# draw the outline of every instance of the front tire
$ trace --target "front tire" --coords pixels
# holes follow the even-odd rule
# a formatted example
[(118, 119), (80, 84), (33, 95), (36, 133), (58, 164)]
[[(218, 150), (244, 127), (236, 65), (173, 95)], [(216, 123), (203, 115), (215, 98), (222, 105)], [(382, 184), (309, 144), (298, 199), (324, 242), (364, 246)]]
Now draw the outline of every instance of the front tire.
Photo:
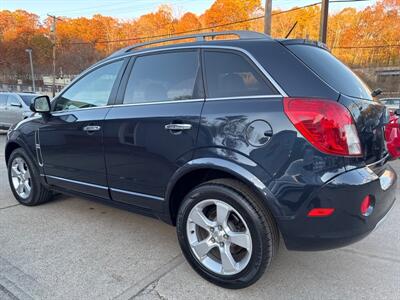
[(222, 287), (235, 289), (247, 287), (258, 280), (269, 266), (278, 247), (279, 239), (278, 231), (273, 217), (257, 196), (245, 185), (238, 181), (230, 179), (217, 179), (202, 184), (194, 189), (186, 196), (181, 205), (177, 218), (177, 231), (178, 239), (184, 255), (196, 272), (209, 281)]
[(12, 152), (8, 161), (8, 176), (11, 189), (16, 199), (22, 204), (28, 206), (34, 206), (49, 201), (52, 196), (52, 192), (45, 188), (40, 181), (40, 175), (34, 163), (22, 148), (18, 148)]

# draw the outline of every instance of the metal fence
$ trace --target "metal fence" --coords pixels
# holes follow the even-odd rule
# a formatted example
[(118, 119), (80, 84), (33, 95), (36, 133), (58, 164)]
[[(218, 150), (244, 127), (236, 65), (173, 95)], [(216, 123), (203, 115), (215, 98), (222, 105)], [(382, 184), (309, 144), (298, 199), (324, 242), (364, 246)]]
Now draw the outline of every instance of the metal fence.
[[(22, 84), (16, 84), (0, 83), (0, 92), (27, 92), (32, 93), (33, 89), (32, 85)], [(41, 94), (47, 95), (51, 97), (52, 97), (52, 86), (37, 86), (36, 89), (36, 93)], [(56, 86), (56, 94), (60, 92), (63, 87), (64, 86)]]

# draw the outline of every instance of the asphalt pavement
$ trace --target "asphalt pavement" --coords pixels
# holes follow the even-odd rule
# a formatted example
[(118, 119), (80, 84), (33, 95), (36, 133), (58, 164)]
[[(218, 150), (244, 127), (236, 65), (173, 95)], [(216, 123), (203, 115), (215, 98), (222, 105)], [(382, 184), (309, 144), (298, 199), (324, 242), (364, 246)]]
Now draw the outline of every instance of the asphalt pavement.
[[(383, 224), (362, 241), (344, 248), (321, 252), (298, 252), (288, 251), (282, 246), (269, 271), (254, 286), (241, 290), (226, 290), (208, 283), (196, 274), (185, 261), (180, 251), (174, 228), (157, 220), (138, 215), (84, 199), (63, 196), (59, 196), (53, 201), (37, 207), (26, 207), (18, 204), (9, 189), (3, 151), (6, 138), (4, 131), (0, 134), (0, 299), (184, 299), (400, 299), (400, 199)], [(391, 163), (400, 172), (400, 161)]]

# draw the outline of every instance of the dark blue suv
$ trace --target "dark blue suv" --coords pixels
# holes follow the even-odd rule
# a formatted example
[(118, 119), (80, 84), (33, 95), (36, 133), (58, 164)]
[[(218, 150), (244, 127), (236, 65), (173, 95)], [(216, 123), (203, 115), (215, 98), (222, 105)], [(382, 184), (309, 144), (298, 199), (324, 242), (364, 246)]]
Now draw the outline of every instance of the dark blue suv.
[[(37, 115), (10, 128), (5, 152), (11, 188), (18, 201), (25, 205), (33, 206), (49, 200), (55, 191), (106, 201), (137, 212), (156, 217), (177, 227), (178, 238), (184, 255), (195, 270), (207, 280), (228, 288), (242, 288), (254, 283), (270, 264), (281, 238), (289, 250), (321, 250), (344, 246), (359, 240), (370, 234), (394, 204), (397, 175), (387, 163), (389, 159), (384, 138), (384, 126), (388, 120), (385, 107), (371, 97), (371, 92), (359, 78), (333, 56), (322, 44), (305, 40), (277, 40), (256, 32), (237, 31), (186, 36), (132, 46), (121, 50), (91, 67), (66, 88), (52, 101), (43, 96), (35, 98), (31, 107)], [(185, 43), (165, 45), (181, 38)], [(221, 40), (219, 36), (240, 38)]]

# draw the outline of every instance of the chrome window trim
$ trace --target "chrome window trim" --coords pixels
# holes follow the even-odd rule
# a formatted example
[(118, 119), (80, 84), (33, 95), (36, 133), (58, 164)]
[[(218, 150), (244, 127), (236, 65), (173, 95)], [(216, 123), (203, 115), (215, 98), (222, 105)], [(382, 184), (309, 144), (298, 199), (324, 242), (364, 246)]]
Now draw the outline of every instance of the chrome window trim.
[(186, 99), (178, 100), (168, 100), (153, 102), (143, 102), (137, 103), (121, 104), (117, 104), (102, 106), (86, 108), (80, 108), (68, 110), (64, 110), (52, 112), (52, 115), (62, 115), (66, 113), (79, 111), (88, 110), (98, 109), (109, 108), (117, 107), (134, 106), (152, 105), (163, 104), (171, 104), (191, 102), (203, 102), (206, 100), (202, 98), (200, 99), (201, 98), (197, 99), (190, 99), (184, 100)]
[(189, 99), (173, 100), (169, 100), (150, 102), (142, 102), (134, 103), (120, 104), (116, 104), (110, 106), (112, 107), (116, 107), (135, 106), (151, 105), (166, 104), (171, 104), (184, 103), (199, 102), (203, 102), (206, 100), (203, 98), (199, 98), (197, 99)]
[(103, 106), (100, 106), (84, 108), (77, 108), (68, 110), (64, 110), (54, 111), (50, 113), (54, 116), (62, 115), (66, 113), (80, 111), (90, 110), (97, 109), (109, 108), (113, 106), (114, 105), (107, 105)]
[[(288, 97), (287, 93), (281, 88), (281, 87), (256, 59), (253, 55), (246, 50), (242, 48), (231, 46), (209, 45), (192, 45), (190, 46), (180, 46), (162, 49), (149, 49), (132, 53), (127, 53), (127, 54), (112, 58), (106, 60), (98, 63), (90, 67), (85, 71), (74, 79), (70, 84), (60, 91), (60, 95), (70, 86), (90, 72), (94, 69), (113, 62), (119, 60), (124, 59), (129, 57), (133, 57), (145, 54), (156, 53), (160, 53), (177, 50), (192, 49), (212, 49), (231, 50), (240, 52), (247, 56), (256, 66), (259, 70), (271, 83), (274, 87), (280, 94), (278, 95), (267, 95), (268, 97), (263, 98), (275, 97), (279, 96)], [(124, 104), (108, 105), (99, 107), (76, 109), (72, 110), (68, 110), (56, 111), (59, 112), (65, 112), (91, 109), (109, 107), (119, 106), (144, 105), (150, 105), (168, 103), (186, 102), (188, 101), (195, 102), (191, 100), (200, 101), (197, 99), (190, 99), (186, 100), (168, 101), (148, 102), (144, 102), (131, 104)], [(206, 100), (214, 100), (220, 98), (206, 98)], [(234, 99), (238, 97), (227, 97), (227, 99)], [(242, 98), (251, 98), (249, 97), (243, 96)], [(204, 99), (199, 100), (204, 102)], [(250, 96), (253, 98), (255, 96)], [(53, 98), (56, 99), (57, 97)]]
[(166, 52), (174, 50), (187, 49), (219, 49), (232, 50), (241, 52), (247, 56), (257, 67), (278, 91), (282, 96), (287, 97), (287, 94), (273, 78), (264, 68), (257, 60), (254, 56), (245, 49), (233, 46), (209, 45), (192, 45), (188, 46), (180, 46), (162, 49), (149, 49), (132, 53), (130, 53), (113, 58), (110, 59), (98, 64), (91, 67), (86, 71), (82, 75), (91, 70), (92, 68), (101, 66), (101, 65), (123, 58), (136, 56), (149, 53)]
[(127, 194), (131, 195), (136, 196), (144, 197), (152, 199), (159, 201), (163, 201), (165, 200), (164, 198), (152, 195), (146, 194), (135, 192), (123, 190), (114, 188), (110, 188), (111, 191)]
[(225, 97), (206, 98), (206, 101), (211, 101), (226, 100), (245, 99), (254, 99), (273, 98), (280, 98), (283, 96), (279, 94), (275, 94), (277, 95), (259, 95), (243, 96)]

